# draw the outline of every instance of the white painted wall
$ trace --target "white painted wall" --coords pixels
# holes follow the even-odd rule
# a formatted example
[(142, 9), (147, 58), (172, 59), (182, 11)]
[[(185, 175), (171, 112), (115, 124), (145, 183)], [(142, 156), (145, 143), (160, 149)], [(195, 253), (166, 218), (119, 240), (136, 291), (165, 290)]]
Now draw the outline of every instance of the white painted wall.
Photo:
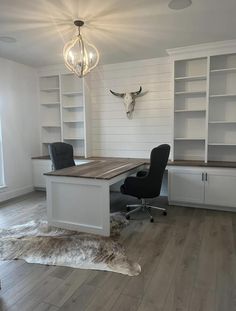
[(1, 58), (0, 59), (0, 114), (2, 126), (3, 146), (3, 152), (5, 175), (6, 188), (0, 190), (0, 201), (29, 192), (33, 189), (32, 170), (31, 156), (40, 155), (38, 111), (39, 107), (38, 102), (38, 81), (35, 69)]
[[(168, 57), (100, 66), (94, 71), (90, 73), (91, 103), (91, 107), (92, 145), (92, 152), (94, 156), (131, 157), (148, 158), (152, 148), (160, 144), (165, 143), (171, 144), (172, 119), (171, 82), (172, 76), (171, 69), (171, 62), (169, 57)], [(109, 90), (111, 89), (117, 92), (134, 91), (138, 90), (141, 85), (144, 92), (148, 92), (144, 96), (137, 98), (133, 119), (129, 120), (126, 116), (123, 104), (121, 99), (111, 94)]]

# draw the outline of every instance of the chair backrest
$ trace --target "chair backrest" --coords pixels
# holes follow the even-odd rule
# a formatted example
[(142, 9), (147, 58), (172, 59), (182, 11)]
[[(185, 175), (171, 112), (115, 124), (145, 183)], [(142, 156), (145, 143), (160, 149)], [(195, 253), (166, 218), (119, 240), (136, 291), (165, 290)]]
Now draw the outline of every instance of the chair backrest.
[(73, 147), (69, 144), (60, 142), (57, 142), (49, 144), (48, 149), (49, 147), (49, 154), (52, 161), (53, 167), (56, 170), (68, 167), (75, 166), (75, 163), (73, 157)]
[(148, 182), (150, 188), (149, 189), (150, 192), (153, 192), (153, 194), (159, 195), (160, 193), (162, 182), (163, 177), (168, 160), (170, 152), (170, 146), (167, 144), (163, 144), (159, 146), (154, 148), (151, 152), (150, 162), (150, 166), (147, 178), (147, 184)]

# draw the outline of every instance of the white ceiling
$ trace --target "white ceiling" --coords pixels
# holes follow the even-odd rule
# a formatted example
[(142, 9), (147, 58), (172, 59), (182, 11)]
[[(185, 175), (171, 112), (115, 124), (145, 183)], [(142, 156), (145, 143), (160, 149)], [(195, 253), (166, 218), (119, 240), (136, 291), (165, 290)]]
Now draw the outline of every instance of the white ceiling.
[(169, 10), (168, 5), (169, 0), (0, 0), (0, 36), (11, 36), (17, 39), (17, 43), (8, 43), (0, 42), (0, 56), (5, 57), (32, 66), (41, 66), (62, 63), (62, 51), (64, 43), (69, 40), (76, 30), (72, 21), (79, 18), (85, 20), (86, 24), (82, 29), (82, 34), (99, 49), (101, 57), (101, 63), (112, 63), (164, 56), (166, 49), (188, 45), (232, 39), (236, 39), (236, 0), (192, 0), (192, 6), (180, 11)]

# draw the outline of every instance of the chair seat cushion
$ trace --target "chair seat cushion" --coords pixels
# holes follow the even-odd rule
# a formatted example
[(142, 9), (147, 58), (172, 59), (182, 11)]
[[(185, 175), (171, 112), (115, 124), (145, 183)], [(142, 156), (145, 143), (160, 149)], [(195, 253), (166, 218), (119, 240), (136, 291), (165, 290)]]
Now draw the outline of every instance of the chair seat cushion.
[(121, 185), (120, 190), (122, 194), (133, 196), (137, 198), (153, 198), (159, 195), (159, 194), (158, 190), (154, 182), (152, 185), (146, 183), (146, 177), (143, 178), (130, 176), (132, 177), (127, 177), (123, 185)]

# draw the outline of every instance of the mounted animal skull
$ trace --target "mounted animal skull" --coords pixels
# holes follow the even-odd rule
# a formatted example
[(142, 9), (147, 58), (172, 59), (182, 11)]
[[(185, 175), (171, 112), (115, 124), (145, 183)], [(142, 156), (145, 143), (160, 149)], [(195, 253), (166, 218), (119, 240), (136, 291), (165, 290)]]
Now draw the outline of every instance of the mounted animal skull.
[(132, 115), (132, 113), (134, 110), (135, 102), (135, 98), (141, 93), (142, 89), (141, 85), (139, 91), (135, 92), (125, 93), (118, 93), (111, 90), (109, 91), (114, 95), (120, 97), (124, 99), (124, 103), (126, 114), (129, 119), (131, 119)]

